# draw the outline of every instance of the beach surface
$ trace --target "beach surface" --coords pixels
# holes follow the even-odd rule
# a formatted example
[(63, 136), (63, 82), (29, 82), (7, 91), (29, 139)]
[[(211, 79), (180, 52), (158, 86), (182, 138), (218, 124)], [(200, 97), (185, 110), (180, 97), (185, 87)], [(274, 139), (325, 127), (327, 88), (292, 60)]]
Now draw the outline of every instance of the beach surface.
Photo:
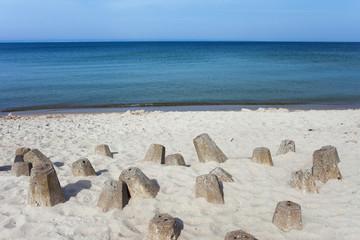
[[(360, 110), (327, 110), (289, 111), (285, 109), (259, 109), (255, 111), (244, 109), (240, 111), (166, 112), (144, 112), (68, 114), (18, 115), (0, 118), (0, 239), (146, 239), (148, 223), (156, 213), (168, 213), (177, 219), (181, 229), (180, 239), (224, 239), (227, 232), (241, 229), (260, 239), (358, 239), (360, 232)], [(50, 207), (32, 207), (27, 202), (29, 183), (29, 176), (12, 176), (10, 169), (15, 157), (15, 150), (20, 147), (37, 148), (53, 162), (67, 202)], [(134, 166), (140, 168), (150, 179), (155, 180), (161, 189), (154, 199), (132, 198), (123, 210), (114, 210), (104, 213), (97, 207), (97, 201), (105, 181), (109, 179), (117, 180), (122, 170)], [(303, 169), (311, 169), (313, 152), (325, 145), (336, 146), (340, 158), (339, 169), (344, 180), (330, 180), (326, 183), (316, 182), (320, 194), (305, 194), (290, 187), (291, 172)], [(223, 188), (225, 204), (212, 204), (201, 198), (195, 198), (195, 182), (197, 176), (208, 173), (218, 165), (231, 174), (235, 182), (223, 182)], [(277, 202), (288, 200), (301, 204), (303, 229), (285, 233), (271, 223)], [(200, 163), (193, 144), (193, 139), (201, 133), (208, 133), (229, 159), (221, 164), (214, 162)], [(181, 153), (188, 167), (176, 166), (166, 166), (142, 161), (149, 147), (153, 142), (166, 146), (166, 154)], [(83, 157), (89, 158), (98, 176), (84, 177), (73, 177), (71, 163)], [(274, 166), (259, 165), (250, 160), (255, 147), (266, 147), (270, 149)], [(280, 142), (286, 139), (294, 140), (297, 151), (281, 155), (276, 155)], [(94, 155), (94, 147), (100, 144), (108, 144), (115, 158)]]

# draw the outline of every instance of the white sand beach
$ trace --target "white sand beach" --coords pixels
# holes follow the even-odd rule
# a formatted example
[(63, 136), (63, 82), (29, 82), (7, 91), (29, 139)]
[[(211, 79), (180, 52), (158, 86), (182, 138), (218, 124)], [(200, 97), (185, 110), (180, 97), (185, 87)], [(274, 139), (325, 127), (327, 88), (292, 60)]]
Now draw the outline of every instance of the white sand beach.
[[(181, 233), (178, 239), (223, 240), (227, 232), (241, 229), (260, 239), (311, 239), (315, 240), (360, 239), (360, 110), (331, 110), (289, 111), (285, 109), (260, 109), (255, 111), (245, 110), (240, 111), (188, 112), (142, 112), (33, 115), (16, 115), (12, 118), (4, 117), (0, 119), (0, 239), (146, 239), (148, 223), (156, 213), (168, 213), (179, 220)], [(67, 202), (50, 207), (32, 207), (27, 203), (29, 176), (12, 176), (10, 169), (15, 157), (15, 150), (20, 147), (37, 148), (53, 162)], [(132, 166), (138, 167), (151, 179), (155, 179), (161, 189), (155, 198), (132, 198), (123, 210), (114, 210), (104, 213), (96, 206), (104, 181), (111, 179), (118, 180), (121, 171)], [(316, 181), (319, 194), (305, 194), (290, 187), (291, 172), (303, 169), (311, 169), (313, 152), (325, 145), (336, 146), (340, 158), (339, 169), (344, 180), (329, 180), (326, 184)], [(195, 181), (197, 176), (207, 173), (219, 165), (232, 175), (235, 182), (223, 182), (224, 204), (212, 204), (201, 198), (195, 198)], [(272, 224), (272, 219), (277, 202), (288, 200), (301, 204), (303, 229), (285, 233)], [(208, 133), (229, 159), (221, 164), (216, 162), (200, 163), (193, 144), (193, 139), (201, 133)], [(189, 167), (167, 166), (142, 161), (149, 146), (154, 143), (166, 146), (166, 154), (181, 153)], [(73, 162), (84, 157), (90, 160), (98, 175), (89, 177), (73, 177), (71, 167)], [(255, 147), (266, 147), (270, 149), (274, 166), (259, 165), (250, 160)], [(281, 155), (276, 155), (280, 142), (286, 139), (294, 140), (297, 151)], [(94, 155), (94, 147), (99, 144), (108, 144), (115, 158)]]

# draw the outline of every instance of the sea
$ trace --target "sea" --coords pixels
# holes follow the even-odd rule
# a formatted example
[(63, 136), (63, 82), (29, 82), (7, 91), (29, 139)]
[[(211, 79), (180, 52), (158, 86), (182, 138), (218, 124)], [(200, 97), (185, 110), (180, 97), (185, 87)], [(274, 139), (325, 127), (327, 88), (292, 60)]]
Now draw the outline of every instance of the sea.
[(294, 42), (200, 42), (80, 42), (0, 43), (0, 112), (73, 111), (105, 110), (120, 111), (128, 109), (213, 110), (235, 110), (243, 108), (254, 108), (270, 106), (298, 109), (321, 109), (360, 108), (360, 43)]

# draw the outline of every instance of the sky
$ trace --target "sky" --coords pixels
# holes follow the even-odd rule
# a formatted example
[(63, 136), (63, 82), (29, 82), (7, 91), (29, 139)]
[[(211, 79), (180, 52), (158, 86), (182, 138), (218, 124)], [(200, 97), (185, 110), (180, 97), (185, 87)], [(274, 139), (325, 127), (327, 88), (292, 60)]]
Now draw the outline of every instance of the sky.
[(178, 40), (241, 41), (360, 41), (360, 0), (0, 0), (0, 41), (79, 41), (98, 40), (111, 41), (115, 40), (134, 41), (174, 41)]

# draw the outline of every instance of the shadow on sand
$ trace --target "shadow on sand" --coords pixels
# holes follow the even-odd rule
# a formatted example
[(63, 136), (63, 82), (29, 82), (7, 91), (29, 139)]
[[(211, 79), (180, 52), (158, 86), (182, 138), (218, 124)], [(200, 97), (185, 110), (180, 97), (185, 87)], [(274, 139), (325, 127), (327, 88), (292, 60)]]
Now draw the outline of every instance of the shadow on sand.
[(107, 169), (103, 169), (96, 172), (97, 177), (98, 176), (102, 174), (103, 173), (108, 172), (108, 170)]
[(182, 231), (184, 227), (184, 224), (182, 220), (178, 218), (175, 218), (175, 220), (177, 223), (180, 231)]
[(1, 166), (0, 169), (0, 171), (10, 171), (11, 169), (11, 165), (4, 165), (6, 166)]
[(64, 166), (64, 163), (60, 162), (55, 162), (53, 163), (56, 167), (60, 167)]
[(159, 185), (157, 180), (155, 179), (151, 179), (151, 180), (160, 190), (160, 185)]
[(90, 181), (88, 180), (80, 180), (75, 183), (71, 183), (62, 188), (64, 193), (65, 198), (67, 201), (72, 197), (76, 197), (78, 193), (82, 191), (84, 189), (90, 189), (92, 185)]

